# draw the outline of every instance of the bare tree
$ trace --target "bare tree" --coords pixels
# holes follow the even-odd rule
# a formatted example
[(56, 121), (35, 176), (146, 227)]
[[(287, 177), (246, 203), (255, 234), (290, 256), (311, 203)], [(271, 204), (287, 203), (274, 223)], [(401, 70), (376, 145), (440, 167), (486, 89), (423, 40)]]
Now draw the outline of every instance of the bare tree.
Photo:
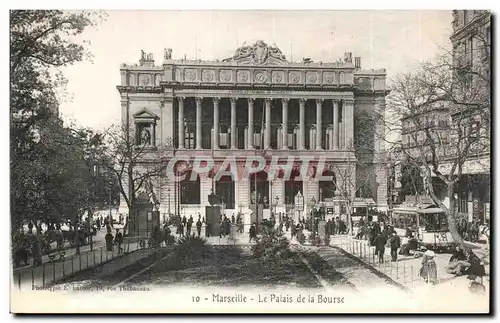
[(374, 180), (374, 175), (373, 166), (375, 151), (375, 140), (378, 136), (374, 136), (375, 126), (375, 119), (370, 116), (367, 112), (356, 111), (355, 116), (355, 123), (356, 131), (354, 140), (347, 143), (346, 152), (354, 152), (354, 158), (351, 154), (347, 154), (345, 166), (333, 165), (331, 168), (335, 175), (333, 180), (336, 193), (345, 202), (347, 216), (348, 230), (352, 231), (352, 216), (354, 212), (354, 202), (357, 197), (366, 198), (373, 197), (372, 193), (371, 185)]
[[(117, 181), (120, 194), (127, 206), (129, 211), (129, 216), (133, 214), (137, 196), (141, 191), (145, 191), (150, 196), (154, 195), (153, 190), (156, 186), (152, 184), (164, 174), (167, 165), (165, 151), (163, 147), (159, 149), (154, 145), (154, 141), (149, 132), (137, 133), (133, 124), (124, 124), (121, 126), (114, 126), (107, 130), (104, 134), (102, 150), (101, 156), (102, 160), (101, 164)], [(167, 149), (172, 150), (171, 145), (167, 144)]]
[[(474, 51), (463, 52), (459, 47), (452, 52), (445, 53), (434, 60), (420, 64), (415, 72), (397, 76), (394, 80), (389, 98), (389, 110), (396, 118), (390, 121), (386, 120), (386, 130), (385, 140), (390, 142), (401, 161), (418, 171), (424, 182), (424, 189), (434, 203), (446, 211), (450, 231), (454, 240), (466, 249), (457, 226), (457, 215), (455, 193), (457, 184), (464, 171), (464, 167), (472, 160), (478, 163), (483, 155), (489, 156), (490, 136), (490, 49), (489, 34), (485, 28), (478, 28), (475, 32)], [(446, 197), (449, 201), (448, 206), (443, 202)], [(489, 170), (489, 161), (483, 167)], [(394, 133), (400, 134), (394, 141)]]

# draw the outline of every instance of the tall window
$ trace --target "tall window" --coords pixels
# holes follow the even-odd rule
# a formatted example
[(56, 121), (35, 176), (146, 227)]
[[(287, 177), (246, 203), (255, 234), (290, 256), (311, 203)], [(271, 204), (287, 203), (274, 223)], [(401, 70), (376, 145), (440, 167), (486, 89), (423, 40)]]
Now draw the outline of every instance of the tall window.
[(270, 198), (269, 195), (269, 183), (267, 177), (267, 173), (263, 171), (256, 174), (255, 173), (250, 175), (250, 203), (254, 205), (256, 196), (258, 203), (264, 203), (265, 205), (269, 205)]
[(194, 173), (196, 177), (193, 181), (192, 179), (192, 172), (188, 171), (183, 181), (180, 182), (180, 204), (201, 204), (200, 193), (200, 178), (198, 174)]
[(222, 202), (225, 206), (226, 209), (235, 209), (235, 183), (230, 176), (223, 176), (216, 182), (215, 186), (216, 194), (220, 197)]
[(332, 178), (332, 180), (328, 181), (319, 181), (320, 200), (323, 201), (326, 199), (332, 198), (334, 197), (335, 189), (336, 189), (335, 184), (335, 175), (333, 171), (327, 169), (323, 172), (322, 176), (327, 176)]

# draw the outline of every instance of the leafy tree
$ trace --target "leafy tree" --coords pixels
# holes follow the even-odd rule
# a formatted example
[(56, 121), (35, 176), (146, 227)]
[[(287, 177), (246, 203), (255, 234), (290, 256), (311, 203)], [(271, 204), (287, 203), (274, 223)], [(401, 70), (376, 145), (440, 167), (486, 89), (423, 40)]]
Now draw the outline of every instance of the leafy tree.
[[(481, 165), (481, 156), (489, 156), (491, 111), (490, 76), (490, 55), (491, 49), (489, 35), (484, 26), (471, 30), (475, 46), (472, 53), (461, 53), (458, 49), (451, 53), (445, 53), (434, 60), (420, 64), (415, 72), (398, 75), (393, 82), (389, 103), (389, 111), (398, 117), (395, 122), (386, 122), (387, 131), (400, 133), (402, 138), (395, 141), (391, 140), (391, 136), (385, 136), (399, 156), (399, 160), (412, 172), (405, 175), (413, 180), (423, 179), (423, 189), (438, 206), (446, 211), (449, 228), (454, 240), (467, 250), (458, 231), (455, 193), (466, 164), (472, 162), (489, 172), (489, 162)], [(449, 199), (449, 204), (445, 206), (444, 199)]]
[(16, 230), (28, 221), (43, 222), (57, 222), (69, 213), (76, 212), (88, 205), (87, 187), (89, 179), (85, 148), (88, 142), (80, 132), (65, 128), (57, 117), (59, 104), (58, 91), (67, 82), (58, 68), (70, 65), (90, 57), (84, 43), (77, 43), (75, 39), (88, 27), (97, 25), (102, 16), (96, 12), (66, 12), (55, 10), (15, 10), (10, 12), (10, 90), (11, 190), (11, 209), (12, 229)]

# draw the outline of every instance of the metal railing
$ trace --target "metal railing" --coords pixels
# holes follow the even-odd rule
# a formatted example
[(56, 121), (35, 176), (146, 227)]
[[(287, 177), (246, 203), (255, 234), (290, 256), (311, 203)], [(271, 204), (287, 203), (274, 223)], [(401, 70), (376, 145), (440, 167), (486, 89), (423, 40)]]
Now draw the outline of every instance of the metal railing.
[[(345, 236), (332, 236), (330, 240), (330, 246), (339, 247), (348, 253), (382, 273), (394, 281), (406, 287), (414, 288), (417, 285), (424, 285), (428, 283), (420, 275), (420, 266), (406, 264), (406, 259), (400, 259), (393, 262), (391, 256), (384, 254), (383, 258), (383, 262), (379, 261), (379, 257), (375, 252), (375, 247), (369, 245), (368, 241), (364, 240), (353, 239), (351, 236), (343, 235)], [(441, 283), (442, 276), (441, 278), (438, 271), (436, 284)]]
[(45, 289), (50, 287), (50, 285), (81, 272), (101, 266), (107, 262), (146, 247), (141, 241), (145, 238), (137, 237), (126, 237), (121, 245), (119, 251), (118, 245), (114, 244), (112, 250), (108, 251), (106, 246), (98, 247), (91, 250), (85, 251), (65, 257), (66, 252), (55, 253), (49, 256), (49, 260), (36, 267), (30, 266), (13, 269), (13, 285), (22, 290), (30, 290)]

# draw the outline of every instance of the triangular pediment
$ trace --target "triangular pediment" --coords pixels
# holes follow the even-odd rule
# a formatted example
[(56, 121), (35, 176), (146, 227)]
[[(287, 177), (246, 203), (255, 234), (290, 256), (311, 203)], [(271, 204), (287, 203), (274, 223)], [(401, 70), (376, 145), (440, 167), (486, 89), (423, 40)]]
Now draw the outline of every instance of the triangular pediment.
[(159, 117), (158, 116), (147, 109), (145, 108), (143, 108), (143, 109), (133, 115), (135, 117), (133, 118), (144, 119), (159, 119)]

